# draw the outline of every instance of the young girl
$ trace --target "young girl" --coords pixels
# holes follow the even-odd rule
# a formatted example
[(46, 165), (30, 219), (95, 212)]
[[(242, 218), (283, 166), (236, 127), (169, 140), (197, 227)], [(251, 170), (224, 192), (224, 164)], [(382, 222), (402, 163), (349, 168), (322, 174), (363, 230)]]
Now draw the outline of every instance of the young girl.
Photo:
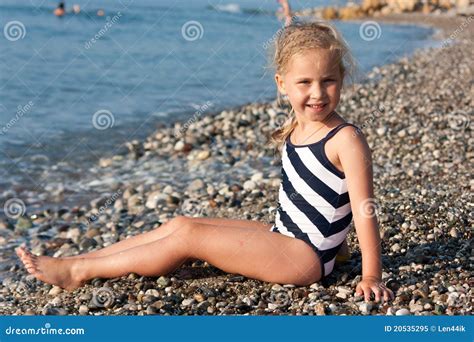
[(362, 254), (362, 279), (355, 292), (368, 300), (373, 292), (376, 301), (392, 299), (393, 294), (381, 281), (381, 260), (380, 239), (375, 215), (367, 215), (367, 206), (373, 198), (372, 170), (370, 151), (365, 139), (353, 125), (346, 123), (335, 111), (337, 106), (350, 55), (345, 43), (333, 27), (320, 23), (289, 25), (277, 39), (274, 60), (276, 71), (275, 78), (279, 93), (287, 96), (292, 108), (289, 120), (271, 136), (282, 151), (282, 181), (279, 192), (279, 205), (274, 226), (256, 221), (215, 218), (195, 218), (178, 216), (152, 231), (126, 239), (108, 247), (82, 255), (66, 258), (54, 258), (34, 255), (22, 246), (16, 251), (28, 271), (40, 280), (71, 290), (79, 287), (92, 278), (112, 278), (126, 275), (133, 272), (145, 276), (158, 276), (170, 273), (188, 260), (201, 259), (227, 272), (246, 276), (268, 282), (306, 286), (318, 281), (332, 272), (336, 254), (344, 242), (353, 216)]

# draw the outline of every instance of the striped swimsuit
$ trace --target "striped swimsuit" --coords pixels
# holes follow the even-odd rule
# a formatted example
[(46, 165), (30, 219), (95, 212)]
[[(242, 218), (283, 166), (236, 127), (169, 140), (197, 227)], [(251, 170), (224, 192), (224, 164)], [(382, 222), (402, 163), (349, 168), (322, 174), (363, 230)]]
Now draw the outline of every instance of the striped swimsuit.
[(352, 218), (352, 214), (345, 176), (330, 162), (325, 153), (324, 148), (325, 143), (343, 127), (349, 125), (357, 127), (349, 123), (343, 123), (334, 128), (320, 141), (306, 145), (293, 145), (288, 137), (282, 148), (282, 165), (281, 172), (282, 180), (279, 190), (279, 201), (274, 224), (269, 230), (302, 240), (310, 245), (319, 257), (321, 264), (322, 278), (330, 274), (333, 269), (336, 255), (347, 235)]

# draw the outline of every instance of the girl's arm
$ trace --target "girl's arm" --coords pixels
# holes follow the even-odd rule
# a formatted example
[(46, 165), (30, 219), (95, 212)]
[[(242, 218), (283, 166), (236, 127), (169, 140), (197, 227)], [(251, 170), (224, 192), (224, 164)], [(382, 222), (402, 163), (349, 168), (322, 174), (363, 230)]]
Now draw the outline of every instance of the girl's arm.
[(362, 254), (362, 281), (356, 286), (356, 294), (360, 295), (364, 295), (366, 301), (370, 300), (371, 293), (375, 293), (375, 299), (377, 302), (383, 297), (384, 301), (393, 298), (393, 292), (384, 285), (381, 281), (382, 272), (381, 257), (381, 242), (377, 222), (375, 210), (375, 203), (373, 191), (373, 180), (372, 161), (370, 149), (362, 133), (353, 127), (349, 126), (341, 129), (340, 134), (341, 143), (338, 146), (338, 156), (345, 174), (351, 205), (355, 227)]

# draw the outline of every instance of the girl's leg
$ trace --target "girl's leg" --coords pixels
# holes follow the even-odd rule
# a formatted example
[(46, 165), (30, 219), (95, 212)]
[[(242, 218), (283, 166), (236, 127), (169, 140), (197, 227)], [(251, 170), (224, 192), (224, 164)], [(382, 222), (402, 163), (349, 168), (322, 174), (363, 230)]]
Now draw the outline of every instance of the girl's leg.
[(68, 257), (66, 258), (89, 258), (100, 257), (114, 254), (119, 252), (125, 250), (163, 238), (167, 236), (190, 221), (204, 224), (217, 225), (224, 227), (246, 227), (250, 229), (255, 229), (264, 231), (268, 231), (272, 225), (263, 222), (247, 220), (218, 218), (198, 218), (192, 217), (178, 216), (148, 232), (137, 235), (118, 242), (114, 244), (101, 249), (84, 254)]
[(17, 252), (30, 273), (42, 281), (60, 286), (67, 289), (73, 289), (80, 286), (87, 280), (98, 277), (111, 278), (122, 276), (133, 272), (146, 276), (156, 276), (168, 274), (190, 258), (201, 259), (225, 271), (265, 281), (286, 284), (307, 285), (319, 280), (321, 275), (320, 263), (316, 254), (311, 247), (301, 240), (288, 237), (278, 233), (253, 229), (247, 227), (222, 227), (190, 222), (180, 229), (161, 239), (108, 256), (88, 259), (73, 259), (44, 257), (36, 257), (21, 247)]

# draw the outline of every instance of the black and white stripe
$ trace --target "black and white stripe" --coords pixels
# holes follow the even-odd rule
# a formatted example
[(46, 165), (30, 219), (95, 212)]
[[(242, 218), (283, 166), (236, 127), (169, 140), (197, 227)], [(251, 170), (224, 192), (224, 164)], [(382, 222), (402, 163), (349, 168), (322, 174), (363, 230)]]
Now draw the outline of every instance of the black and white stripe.
[(292, 146), (288, 139), (283, 147), (282, 160), (282, 180), (279, 190), (279, 207), (276, 214), (275, 224), (270, 230), (303, 240), (314, 248), (322, 260), (323, 266), (323, 275), (328, 275), (333, 269), (337, 252), (344, 241), (349, 230), (352, 217), (351, 209), (345, 176), (330, 163), (324, 152), (324, 142), (332, 136), (341, 127), (337, 127), (318, 143), (302, 146)]

